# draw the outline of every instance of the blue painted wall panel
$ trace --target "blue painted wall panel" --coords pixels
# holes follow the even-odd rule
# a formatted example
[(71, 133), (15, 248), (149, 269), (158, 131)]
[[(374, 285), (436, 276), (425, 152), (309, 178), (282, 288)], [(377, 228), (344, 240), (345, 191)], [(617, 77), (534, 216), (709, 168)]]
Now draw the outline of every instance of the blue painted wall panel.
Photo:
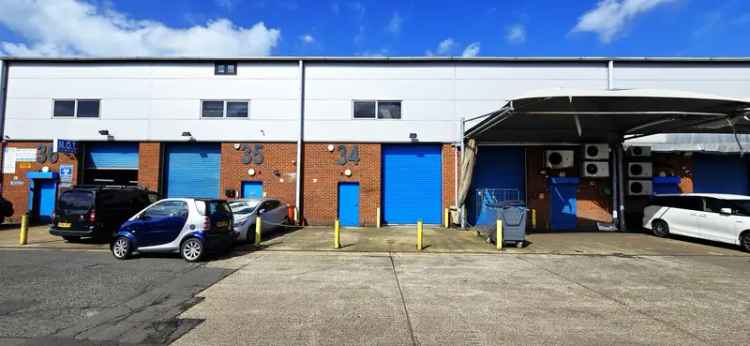
[(182, 143), (180, 144), (169, 144), (166, 149), (166, 171), (165, 178), (166, 196), (171, 198), (176, 197), (205, 198), (220, 198), (219, 188), (220, 184), (220, 145), (211, 143)]
[(481, 146), (478, 151), (477, 159), (472, 179), (472, 185), (467, 200), (467, 219), (470, 224), (475, 225), (479, 222), (481, 224), (495, 223), (495, 218), (480, 217), (481, 209), (477, 205), (477, 191), (483, 189), (519, 189), (521, 199), (525, 199), (525, 155), (524, 148), (518, 147), (493, 147)]
[(707, 193), (723, 193), (747, 195), (750, 193), (748, 170), (748, 161), (736, 154), (732, 155), (704, 154), (698, 153), (694, 155), (694, 167), (693, 171), (694, 185), (694, 192)]
[(338, 190), (338, 217), (342, 226), (355, 226), (359, 225), (359, 204), (360, 190), (359, 183), (339, 183)]
[(406, 144), (404, 145), (382, 145), (382, 185), (383, 221), (392, 224), (414, 224), (420, 219), (429, 224), (440, 224), (442, 200), (441, 145)]
[(577, 178), (551, 177), (548, 182), (551, 193), (550, 200), (550, 228), (553, 230), (575, 230), (577, 225), (576, 191), (581, 179)]
[(90, 143), (86, 145), (86, 168), (93, 169), (138, 169), (139, 165), (139, 152), (137, 143)]

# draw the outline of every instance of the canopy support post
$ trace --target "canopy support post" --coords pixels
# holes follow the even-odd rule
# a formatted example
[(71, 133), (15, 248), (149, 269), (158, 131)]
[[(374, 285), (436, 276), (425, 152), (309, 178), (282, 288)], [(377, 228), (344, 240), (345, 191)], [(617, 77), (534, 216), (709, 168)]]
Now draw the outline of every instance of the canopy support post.
[[(463, 162), (465, 159), (465, 141), (466, 121), (465, 117), (462, 117), (460, 123), (460, 129), (461, 133), (460, 138), (460, 159), (461, 157), (460, 167), (463, 167)], [(461, 206), (457, 205), (459, 216), (460, 222), (460, 226), (463, 231), (466, 227), (465, 216), (465, 201)], [(460, 177), (461, 181), (465, 177)]]
[(616, 173), (617, 195), (617, 221), (618, 229), (622, 232), (626, 232), (625, 211), (625, 195), (624, 172), (624, 160), (623, 139), (620, 139), (615, 148), (616, 156)]

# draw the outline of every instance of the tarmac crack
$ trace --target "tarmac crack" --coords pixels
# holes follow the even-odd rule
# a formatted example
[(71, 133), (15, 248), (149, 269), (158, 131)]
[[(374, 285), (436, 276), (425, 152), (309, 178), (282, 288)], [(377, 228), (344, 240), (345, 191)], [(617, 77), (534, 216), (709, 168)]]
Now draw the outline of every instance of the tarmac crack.
[(518, 259), (544, 271), (552, 275), (561, 279), (572, 283), (603, 298), (621, 306), (642, 316), (679, 331), (689, 336), (706, 344), (712, 344), (712, 343), (693, 333), (670, 322), (648, 314), (623, 302), (618, 299), (597, 290), (573, 279), (534, 263), (520, 257)]
[(389, 253), (389, 258), (397, 287), (401, 300), (402, 305), (405, 315), (407, 323), (408, 330), (412, 343), (414, 346), (418, 345), (415, 334), (414, 335), (413, 326), (410, 317), (405, 298), (395, 266), (395, 263), (393, 258), (392, 253)]

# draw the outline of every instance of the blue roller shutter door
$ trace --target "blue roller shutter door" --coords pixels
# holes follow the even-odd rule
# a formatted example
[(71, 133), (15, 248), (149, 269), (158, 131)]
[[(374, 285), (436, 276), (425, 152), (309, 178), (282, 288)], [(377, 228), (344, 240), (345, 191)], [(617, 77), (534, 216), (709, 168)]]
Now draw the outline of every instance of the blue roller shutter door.
[(722, 193), (748, 195), (750, 188), (748, 178), (748, 161), (736, 154), (732, 155), (704, 154), (699, 153), (694, 155), (694, 192), (705, 193)]
[(420, 219), (429, 224), (441, 224), (442, 193), (441, 152), (441, 145), (407, 145), (382, 145), (382, 185), (383, 221), (390, 224), (414, 224)]
[(525, 201), (525, 152), (523, 147), (504, 147), (482, 146), (478, 152), (477, 159), (473, 174), (472, 183), (467, 200), (467, 218), (469, 223), (473, 225), (480, 224), (495, 224), (495, 218), (480, 217), (481, 211), (481, 207), (477, 205), (478, 196), (477, 191), (484, 189), (509, 189), (518, 190), (520, 199)]
[(220, 184), (220, 145), (211, 143), (188, 143), (184, 144), (171, 144), (167, 146), (165, 155), (166, 159), (165, 165), (166, 169), (165, 178), (166, 196), (170, 198), (179, 197), (202, 198), (216, 198), (220, 196), (219, 190)]
[(86, 169), (111, 170), (137, 170), (139, 165), (138, 143), (91, 143), (86, 145), (86, 152), (85, 165)]

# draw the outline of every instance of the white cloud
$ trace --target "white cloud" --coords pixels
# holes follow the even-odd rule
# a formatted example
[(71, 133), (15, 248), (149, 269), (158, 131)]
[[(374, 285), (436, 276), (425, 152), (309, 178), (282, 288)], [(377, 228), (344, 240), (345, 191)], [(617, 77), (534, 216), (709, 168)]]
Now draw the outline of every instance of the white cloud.
[(677, 0), (600, 0), (596, 7), (583, 14), (579, 19), (577, 25), (571, 30), (574, 32), (592, 32), (598, 35), (601, 42), (608, 43), (612, 41), (618, 34), (622, 32), (627, 24), (632, 21), (639, 15), (644, 13), (660, 5)]
[(300, 36), (300, 40), (304, 43), (307, 44), (311, 44), (316, 42), (316, 40), (313, 36), (309, 34), (305, 34), (305, 35)]
[(398, 12), (394, 12), (386, 27), (387, 31), (393, 34), (397, 34), (400, 33), (403, 20), (401, 16), (400, 16)]
[(456, 43), (452, 38), (448, 38), (443, 40), (439, 43), (435, 52), (431, 51), (432, 50), (427, 50), (425, 54), (429, 56), (438, 55), (451, 55), (456, 45)]
[(480, 44), (479, 42), (476, 42), (469, 44), (464, 50), (462, 54), (463, 57), (474, 57), (478, 55), (480, 51)]
[(75, 55), (90, 56), (216, 56), (269, 55), (280, 39), (279, 29), (267, 28), (262, 21), (250, 27), (237, 26), (227, 19), (221, 18), (187, 28), (173, 28), (156, 21), (133, 19), (111, 9), (99, 8), (79, 0), (31, 1), (0, 0), (0, 24), (25, 39), (27, 43), (0, 42), (0, 49), (9, 55), (24, 56), (38, 55), (43, 56)]
[(506, 33), (505, 38), (508, 43), (515, 44), (520, 44), (526, 42), (526, 29), (524, 25), (520, 24), (515, 24), (508, 28)]

